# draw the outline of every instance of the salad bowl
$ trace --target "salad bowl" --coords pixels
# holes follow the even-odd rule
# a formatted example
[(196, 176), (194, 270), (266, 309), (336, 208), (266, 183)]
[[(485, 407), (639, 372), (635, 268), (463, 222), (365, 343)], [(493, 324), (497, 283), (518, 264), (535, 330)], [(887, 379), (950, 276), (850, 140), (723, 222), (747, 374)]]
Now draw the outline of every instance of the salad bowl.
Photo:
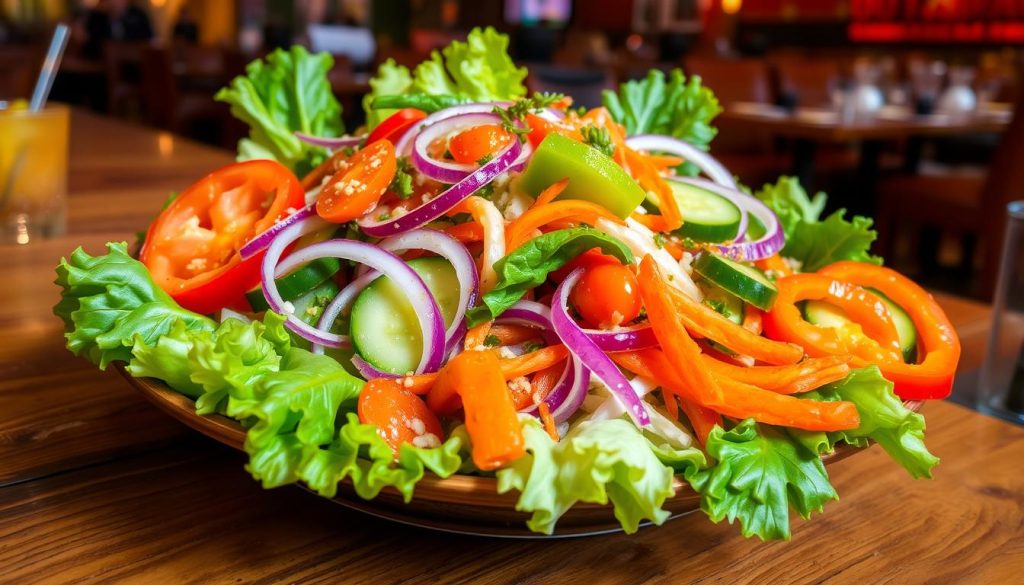
[[(442, 479), (428, 471), (417, 485), (414, 499), (407, 504), (395, 489), (387, 487), (374, 500), (365, 500), (356, 495), (348, 478), (339, 485), (339, 494), (332, 500), (345, 507), (392, 521), (419, 527), (455, 533), (494, 537), (536, 539), (587, 536), (621, 532), (622, 528), (614, 516), (612, 505), (579, 502), (562, 516), (554, 533), (548, 535), (531, 532), (525, 524), (529, 514), (515, 510), (517, 493), (497, 494), (497, 482), (492, 476), (456, 475)], [(236, 421), (218, 414), (196, 415), (194, 400), (175, 391), (157, 379), (131, 377), (119, 363), (116, 368), (139, 392), (160, 409), (185, 425), (231, 448), (242, 450), (245, 438), (245, 429)], [(664, 508), (675, 518), (697, 511), (700, 505), (700, 496), (678, 475), (674, 480), (675, 495), (664, 503)], [(845, 444), (838, 444), (833, 452), (821, 457), (826, 465), (834, 464), (862, 450)], [(912, 411), (919, 412), (922, 402), (909, 401), (904, 404)]]

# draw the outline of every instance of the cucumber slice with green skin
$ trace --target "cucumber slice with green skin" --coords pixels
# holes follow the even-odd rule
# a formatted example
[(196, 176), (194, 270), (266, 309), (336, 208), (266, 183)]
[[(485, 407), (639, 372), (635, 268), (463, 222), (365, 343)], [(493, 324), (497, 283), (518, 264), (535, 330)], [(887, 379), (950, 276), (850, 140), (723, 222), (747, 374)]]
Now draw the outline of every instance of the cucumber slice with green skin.
[(722, 242), (735, 239), (742, 216), (741, 210), (729, 200), (715, 193), (695, 186), (674, 181), (668, 181), (684, 221), (683, 226), (674, 232), (677, 236), (704, 242)]
[[(289, 301), (295, 300), (321, 285), (335, 275), (341, 269), (341, 261), (336, 258), (325, 257), (313, 260), (304, 266), (287, 275), (276, 279), (278, 290), (284, 300)], [(264, 311), (270, 308), (260, 286), (246, 293), (246, 297), (254, 311)]]
[(709, 252), (703, 252), (698, 255), (693, 264), (693, 269), (706, 279), (743, 300), (763, 310), (770, 310), (778, 294), (778, 289), (764, 274), (754, 268)]
[[(350, 320), (350, 334), (356, 352), (370, 364), (383, 371), (398, 374), (414, 371), (420, 360), (422, 349), (422, 334), (417, 317), (406, 297), (406, 293), (385, 276), (374, 281), (358, 295), (352, 306)], [(446, 328), (451, 324), (458, 307), (460, 287), (455, 270), (448, 261), (442, 258), (431, 257), (411, 260), (407, 263), (419, 274), (438, 303)]]
[[(892, 316), (897, 333), (904, 361), (908, 363), (916, 363), (917, 357), (917, 332), (912, 320), (903, 308), (897, 305), (878, 291), (873, 289), (867, 289), (879, 297), (889, 310)], [(852, 323), (842, 309), (825, 301), (808, 300), (804, 306), (804, 317), (810, 323), (824, 327), (840, 328)]]

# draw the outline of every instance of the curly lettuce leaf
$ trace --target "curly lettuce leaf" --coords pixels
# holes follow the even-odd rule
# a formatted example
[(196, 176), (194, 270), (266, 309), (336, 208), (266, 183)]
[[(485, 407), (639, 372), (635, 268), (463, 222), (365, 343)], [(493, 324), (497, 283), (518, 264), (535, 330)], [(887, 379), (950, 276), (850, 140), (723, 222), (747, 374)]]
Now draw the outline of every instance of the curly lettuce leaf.
[(367, 117), (367, 125), (371, 129), (395, 111), (372, 108), (373, 100), (378, 97), (412, 94), (442, 95), (472, 101), (514, 100), (526, 95), (526, 89), (523, 83), (527, 73), (526, 69), (517, 67), (508, 54), (509, 37), (490, 27), (482, 29), (476, 27), (468, 34), (466, 42), (455, 41), (440, 51), (434, 51), (429, 59), (419, 64), (411, 74), (407, 68), (390, 60), (382, 65), (370, 83), (372, 92), (363, 101)]
[(494, 288), (481, 297), (482, 303), (470, 309), (467, 314), (471, 326), (495, 318), (522, 298), (527, 291), (540, 285), (546, 280), (549, 273), (558, 269), (579, 255), (593, 248), (600, 248), (603, 253), (614, 256), (624, 264), (631, 264), (634, 260), (631, 250), (619, 240), (591, 228), (580, 227), (553, 231), (530, 240), (494, 264), (494, 268), (498, 275), (498, 281)]
[[(602, 103), (617, 122), (624, 125), (629, 135), (654, 133), (671, 136), (685, 141), (706, 151), (718, 131), (710, 122), (723, 110), (713, 92), (702, 84), (699, 76), (686, 77), (679, 69), (674, 69), (666, 79), (665, 74), (658, 70), (651, 70), (645, 79), (629, 81), (621, 84), (618, 91), (604, 90)], [(683, 170), (689, 174), (696, 174), (696, 168), (685, 164)]]
[(127, 243), (107, 243), (108, 254), (93, 257), (79, 247), (68, 259), (62, 258), (56, 269), (57, 276), (55, 283), (62, 288), (60, 301), (54, 308), (54, 313), (64, 321), (67, 349), (104, 369), (113, 361), (128, 362), (132, 356), (132, 347), (138, 338), (150, 346), (168, 332), (176, 321), (182, 321), (184, 329), (212, 331), (216, 325), (211, 319), (182, 308), (153, 282), (146, 267), (127, 253)]
[(497, 472), (499, 494), (515, 489), (521, 493), (516, 505), (516, 510), (533, 513), (527, 524), (532, 531), (551, 534), (558, 519), (576, 502), (613, 503), (615, 515), (627, 533), (635, 532), (644, 519), (661, 525), (670, 515), (661, 505), (675, 493), (672, 485), (675, 468), (697, 467), (704, 463), (704, 455), (695, 448), (674, 450), (666, 446), (654, 447), (631, 422), (619, 419), (580, 423), (557, 443), (552, 440), (535, 419), (523, 419), (523, 432), (528, 454)]
[(786, 240), (782, 255), (800, 261), (804, 271), (815, 271), (836, 261), (850, 260), (876, 264), (882, 264), (882, 258), (870, 254), (870, 248), (878, 233), (871, 229), (872, 219), (861, 216), (853, 216), (851, 222), (845, 219), (845, 210), (838, 210), (824, 219), (819, 219), (828, 199), (824, 193), (818, 193), (812, 200), (794, 177), (782, 177), (774, 184), (767, 184), (754, 195), (769, 206), (779, 218)]
[(835, 401), (842, 400), (854, 403), (860, 415), (861, 423), (856, 429), (827, 433), (815, 433), (803, 431), (791, 431), (802, 443), (823, 453), (832, 451), (835, 443), (840, 440), (859, 447), (867, 447), (870, 439), (876, 441), (889, 455), (915, 478), (930, 477), (932, 469), (940, 460), (929, 452), (924, 442), (925, 418), (920, 414), (909, 410), (893, 392), (893, 383), (883, 377), (877, 365), (852, 371), (844, 380), (827, 385), (802, 396), (823, 401)]
[(343, 133), (340, 104), (334, 96), (327, 75), (333, 64), (333, 58), (327, 53), (311, 55), (303, 46), (295, 45), (288, 50), (278, 49), (262, 60), (255, 60), (246, 67), (246, 74), (235, 78), (228, 87), (222, 89), (215, 95), (215, 99), (229, 104), (232, 114), (249, 125), (250, 135), (239, 142), (239, 160), (266, 158), (277, 160), (301, 177), (325, 159), (326, 151), (298, 140), (293, 133), (299, 131), (316, 136), (337, 136)]
[[(284, 317), (268, 311), (263, 321), (244, 322), (234, 319), (227, 319), (213, 332), (188, 330), (181, 321), (175, 322), (168, 333), (159, 338), (154, 345), (147, 345), (143, 339), (137, 339), (132, 349), (133, 357), (127, 369), (134, 377), (154, 377), (164, 381), (173, 388), (196, 399), (196, 410), (200, 415), (229, 410), (238, 410), (238, 403), (253, 400), (252, 390), (257, 382), (268, 373), (280, 370), (281, 355), (290, 347), (290, 338), (284, 326)], [(226, 408), (230, 395), (231, 409)]]
[(779, 430), (747, 419), (728, 431), (716, 426), (709, 435), (706, 445), (707, 454), (717, 462), (715, 466), (685, 474), (693, 487), (701, 496), (701, 507), (714, 522), (739, 520), (744, 537), (755, 535), (764, 540), (790, 538), (789, 508), (793, 509), (805, 519), (814, 511), (822, 511), (825, 502), (839, 498), (830, 483), (823, 464), (817, 453), (811, 452)]
[(464, 427), (458, 427), (441, 446), (432, 448), (421, 448), (403, 443), (396, 461), (390, 448), (380, 436), (375, 426), (360, 423), (356, 414), (348, 413), (346, 423), (340, 428), (335, 439), (326, 447), (304, 450), (294, 477), (303, 481), (312, 489), (324, 497), (335, 497), (339, 481), (350, 478), (357, 494), (364, 499), (372, 499), (385, 487), (391, 486), (401, 493), (406, 502), (411, 500), (415, 487), (427, 469), (443, 478), (452, 475), (461, 468), (468, 450), (468, 436)]

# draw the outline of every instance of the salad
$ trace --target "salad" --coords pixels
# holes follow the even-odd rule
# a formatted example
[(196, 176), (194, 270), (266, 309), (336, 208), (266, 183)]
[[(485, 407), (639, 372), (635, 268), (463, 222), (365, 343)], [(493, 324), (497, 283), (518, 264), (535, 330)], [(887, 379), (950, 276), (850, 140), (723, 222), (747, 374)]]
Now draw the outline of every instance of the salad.
[(952, 325), (929, 294), (870, 254), (871, 220), (838, 212), (823, 217), (825, 195), (810, 196), (787, 176), (752, 193), (707, 153), (719, 104), (697, 77), (655, 71), (605, 94), (603, 108), (576, 108), (570, 96), (526, 93), (525, 72), (508, 58), (506, 37), (486, 28), (436, 53), (412, 71), (388, 61), (371, 81), (364, 128), (346, 135), (326, 75), (332, 60), (297, 47), (273, 53), (217, 94), (252, 130), (239, 146), (239, 162), (210, 173), (170, 198), (131, 254), (127, 243), (110, 243), (104, 256), (77, 250), (56, 268), (68, 349), (102, 367), (121, 361), (132, 376), (156, 378), (195, 400), (197, 414), (230, 416), (246, 427), (247, 470), (267, 488), (300, 482), (328, 498), (346, 478), (365, 499), (390, 486), (409, 499), (426, 473), (492, 475), (500, 492), (516, 491), (531, 530), (551, 534), (560, 516), (577, 502), (610, 503), (627, 533), (646, 521), (663, 523), (676, 479), (691, 485), (712, 521), (738, 521), (744, 536), (789, 539), (791, 509), (805, 518), (837, 497), (820, 458), (841, 442), (862, 448), (874, 441), (914, 477), (929, 477), (938, 460), (924, 447), (924, 418), (903, 403), (948, 396), (961, 349)]

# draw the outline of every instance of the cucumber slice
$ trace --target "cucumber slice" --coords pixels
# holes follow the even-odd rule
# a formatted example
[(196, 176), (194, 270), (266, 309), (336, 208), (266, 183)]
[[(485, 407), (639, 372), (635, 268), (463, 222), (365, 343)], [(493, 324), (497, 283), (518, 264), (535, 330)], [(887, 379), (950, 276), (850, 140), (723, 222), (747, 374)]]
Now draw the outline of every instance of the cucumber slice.
[(327, 280), (312, 290), (294, 300), (290, 301), (294, 307), (296, 316), (303, 321), (311, 325), (315, 326), (321, 316), (326, 305), (340, 293), (340, 287), (332, 280)]
[[(336, 258), (325, 257), (316, 259), (287, 275), (276, 279), (278, 290), (284, 300), (289, 301), (295, 300), (326, 282), (341, 269), (341, 261)], [(263, 294), (261, 286), (246, 293), (247, 298), (253, 310), (258, 312), (267, 310), (269, 306)]]
[[(704, 303), (736, 324), (742, 324), (745, 313), (745, 306), (744, 302), (734, 295), (714, 285), (706, 285), (701, 287), (702, 292), (704, 296)], [(717, 342), (709, 340), (708, 343), (717, 350), (728, 355), (737, 355), (734, 351)]]
[[(396, 374), (403, 374), (415, 369), (420, 360), (422, 348), (422, 334), (417, 317), (407, 299), (405, 293), (388, 278), (384, 277), (376, 280), (358, 295), (352, 307), (350, 321), (350, 333), (356, 352), (369, 363), (381, 370)], [(421, 276), (440, 307), (446, 327), (450, 326), (458, 308), (459, 294), (459, 283), (454, 269), (448, 261), (441, 258), (431, 257), (411, 260), (407, 263)]]
[(778, 293), (776, 286), (762, 273), (754, 268), (709, 252), (703, 252), (698, 255), (693, 264), (694, 270), (708, 280), (743, 300), (763, 310), (770, 310)]
[[(891, 314), (895, 325), (904, 361), (908, 363), (915, 363), (917, 358), (917, 338), (916, 329), (912, 320), (903, 308), (897, 305), (877, 290), (869, 289), (885, 303)], [(841, 328), (851, 323), (851, 321), (842, 309), (825, 301), (810, 301), (805, 302), (804, 311), (805, 320), (813, 324), (825, 327)]]
[(735, 239), (742, 216), (741, 210), (726, 198), (705, 189), (674, 181), (668, 181), (684, 221), (683, 226), (674, 232), (677, 236), (690, 238), (696, 241), (711, 242), (720, 242)]

